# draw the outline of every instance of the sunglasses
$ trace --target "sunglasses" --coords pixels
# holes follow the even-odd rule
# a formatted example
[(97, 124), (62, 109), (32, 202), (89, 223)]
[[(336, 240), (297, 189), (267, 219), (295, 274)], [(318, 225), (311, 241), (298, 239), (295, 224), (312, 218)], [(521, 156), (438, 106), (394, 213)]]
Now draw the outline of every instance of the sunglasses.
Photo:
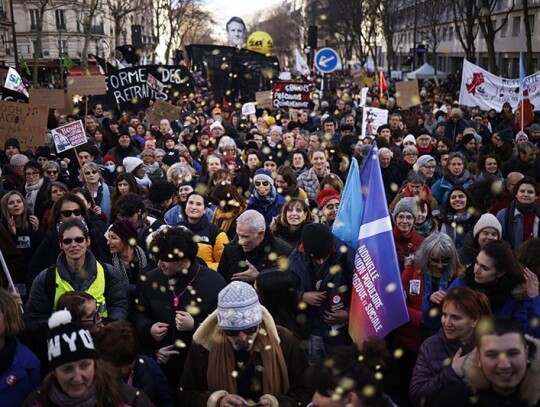
[(263, 181), (261, 182), (257, 181), (256, 183), (255, 181), (255, 186), (258, 186), (256, 187), (263, 185), (261, 186), (265, 186), (265, 187), (270, 185), (271, 184), (267, 181)]
[(224, 335), (231, 337), (239, 335), (242, 332), (247, 335), (253, 335), (258, 329), (258, 325), (250, 328), (239, 330), (225, 330), (224, 328), (223, 332), (226, 334)]
[(45, 174), (52, 175), (58, 174), (59, 171), (55, 170), (54, 170), (49, 170), (45, 171), (47, 173)]
[(82, 237), (68, 238), (64, 238), (62, 239), (62, 243), (65, 245), (69, 245), (75, 241), (75, 243), (79, 244), (83, 244), (81, 243), (85, 242), (86, 238), (81, 236)]
[(91, 171), (87, 171), (83, 174), (88, 175), (93, 175), (98, 173), (97, 171), (93, 170)]
[(60, 211), (61, 215), (67, 218), (71, 217), (73, 215), (79, 217), (77, 216), (81, 216), (82, 212), (80, 209), (77, 209), (73, 210), (66, 210)]
[(432, 264), (442, 264), (443, 266), (447, 266), (451, 262), (451, 258), (445, 258), (441, 259), (437, 258), (430, 258), (429, 261)]

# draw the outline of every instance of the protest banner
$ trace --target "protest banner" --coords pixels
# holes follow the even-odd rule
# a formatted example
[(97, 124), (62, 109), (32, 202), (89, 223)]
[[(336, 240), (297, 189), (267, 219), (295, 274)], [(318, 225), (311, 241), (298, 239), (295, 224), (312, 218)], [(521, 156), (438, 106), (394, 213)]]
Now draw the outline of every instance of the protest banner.
[(180, 119), (182, 112), (182, 108), (173, 105), (158, 98), (154, 103), (151, 111), (147, 118), (150, 123), (154, 125), (159, 125), (162, 119), (167, 119), (171, 123), (176, 120)]
[(421, 101), (420, 100), (418, 84), (418, 80), (412, 80), (408, 81), (395, 82), (396, 90), (396, 98), (398, 106), (404, 109), (409, 109), (410, 107), (419, 105)]
[[(460, 105), (471, 106), (479, 106), (481, 110), (488, 111), (493, 108), (498, 112), (502, 111), (503, 103), (508, 102), (512, 106), (512, 110), (516, 109), (521, 99), (521, 83), (519, 78), (515, 79), (508, 79), (497, 76), (464, 59), (462, 78), (459, 101)], [(524, 78), (528, 92), (529, 99), (535, 111), (540, 111), (540, 72), (537, 72)]]
[(256, 102), (257, 107), (262, 109), (267, 108), (272, 108), (272, 92), (270, 91), (259, 91), (261, 92), (256, 92), (255, 96)]
[(9, 101), (21, 103), (27, 103), (29, 102), (29, 98), (23, 94), (13, 90), (3, 87), (0, 86), (0, 100), (4, 100)]
[[(333, 232), (355, 250), (355, 254), (349, 315), (349, 333), (355, 344), (361, 347), (368, 336), (375, 335), (383, 337), (408, 321), (409, 317), (402, 286), (401, 277), (392, 231), (392, 226), (387, 206), (380, 203), (386, 202), (381, 170), (378, 158), (376, 143), (374, 144), (359, 173), (356, 163), (352, 163), (339, 207)], [(356, 245), (354, 240), (356, 235)]]
[(275, 81), (273, 84), (273, 95), (272, 104), (274, 108), (279, 109), (287, 108), (302, 109), (308, 109), (311, 101), (310, 94), (310, 86), (308, 83), (298, 82), (293, 82)]
[(388, 118), (388, 110), (370, 107), (366, 107), (363, 111), (362, 126), (362, 136), (376, 136), (378, 127), (384, 124), (387, 124)]
[(14, 137), (18, 139), (21, 145), (21, 151), (25, 151), (45, 144), (45, 133), (47, 128), (48, 110), (46, 107), (39, 106), (32, 104), (27, 104), (8, 101), (0, 101), (0, 145), (4, 145), (5, 141), (9, 138)]
[(55, 109), (65, 109), (65, 92), (61, 89), (34, 88), (30, 88), (30, 102), (33, 104)]
[(85, 76), (71, 76), (67, 78), (68, 90), (68, 95), (79, 95), (84, 96), (102, 95), (106, 94), (107, 89), (105, 82), (105, 77), (102, 75), (87, 75)]
[(171, 101), (175, 98), (187, 93), (194, 91), (194, 80), (189, 70), (184, 66), (148, 65), (117, 70), (107, 73), (105, 77), (108, 97), (116, 102), (121, 108), (135, 111), (147, 107), (150, 101), (160, 99), (164, 101)]
[(84, 126), (82, 120), (77, 120), (79, 121), (72, 122), (59, 127), (52, 130), (52, 134), (55, 145), (58, 153), (74, 148), (87, 142), (87, 138)]

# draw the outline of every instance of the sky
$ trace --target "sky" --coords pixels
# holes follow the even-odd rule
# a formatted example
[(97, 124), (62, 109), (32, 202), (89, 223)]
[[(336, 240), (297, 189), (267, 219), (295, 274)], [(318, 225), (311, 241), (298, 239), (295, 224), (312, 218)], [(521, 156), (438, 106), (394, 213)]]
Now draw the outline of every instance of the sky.
[(225, 24), (232, 16), (240, 16), (248, 25), (253, 15), (254, 15), (259, 11), (281, 4), (283, 0), (206, 0), (204, 7), (213, 14), (214, 18), (218, 24), (216, 31), (216, 35), (225, 38)]

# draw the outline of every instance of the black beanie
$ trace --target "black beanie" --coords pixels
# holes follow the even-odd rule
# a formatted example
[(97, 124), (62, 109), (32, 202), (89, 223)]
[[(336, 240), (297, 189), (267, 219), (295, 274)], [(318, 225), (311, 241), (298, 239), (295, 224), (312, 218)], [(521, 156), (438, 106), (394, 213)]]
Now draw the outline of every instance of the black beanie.
[(20, 152), (20, 142), (15, 138), (8, 138), (5, 142), (4, 147), (4, 149), (5, 151), (9, 146), (17, 148)]
[(310, 223), (305, 225), (302, 231), (302, 241), (305, 253), (315, 259), (322, 259), (327, 257), (331, 253), (334, 243), (333, 236), (330, 228), (326, 225), (318, 223)]
[(91, 335), (88, 330), (81, 325), (72, 321), (71, 313), (67, 310), (61, 310), (52, 314), (48, 322), (50, 329), (47, 336), (48, 354), (48, 358), (51, 370), (62, 365), (84, 359), (96, 359), (98, 358)]

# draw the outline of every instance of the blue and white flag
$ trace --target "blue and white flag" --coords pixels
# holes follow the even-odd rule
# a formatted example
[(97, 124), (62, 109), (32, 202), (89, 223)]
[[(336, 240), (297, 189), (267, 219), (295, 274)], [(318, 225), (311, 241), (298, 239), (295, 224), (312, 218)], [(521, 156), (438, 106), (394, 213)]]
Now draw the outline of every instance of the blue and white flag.
[(384, 336), (393, 330), (407, 322), (409, 318), (401, 281), (401, 276), (392, 231), (390, 216), (386, 202), (383, 181), (378, 156), (378, 149), (375, 143), (360, 170), (360, 183), (362, 187), (360, 198), (363, 203), (363, 207), (354, 264), (351, 299), (349, 326), (349, 332), (354, 342), (361, 347), (366, 337), (373, 335)]

